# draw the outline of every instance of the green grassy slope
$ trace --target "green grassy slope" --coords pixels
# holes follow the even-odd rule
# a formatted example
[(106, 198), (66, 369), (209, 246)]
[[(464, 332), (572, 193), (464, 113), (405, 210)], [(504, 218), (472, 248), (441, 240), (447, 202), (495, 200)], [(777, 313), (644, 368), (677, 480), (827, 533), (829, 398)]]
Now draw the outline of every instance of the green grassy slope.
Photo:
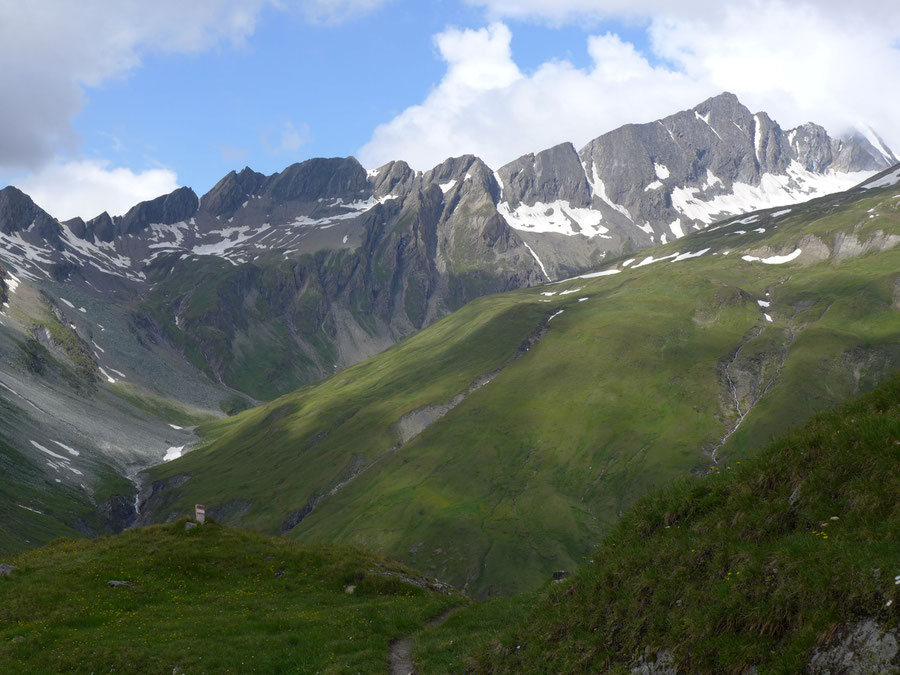
[[(212, 523), (186, 531), (184, 520), (93, 540), (65, 540), (3, 560), (18, 567), (0, 582), (0, 671), (23, 673), (66, 672), (385, 672), (390, 640), (411, 635), (418, 673), (505, 672), (518, 673), (627, 672), (643, 657), (651, 664), (658, 654), (670, 653), (679, 672), (801, 672), (816, 647), (828, 646), (857, 620), (875, 620), (883, 630), (898, 627), (900, 536), (900, 377), (894, 376), (879, 388), (778, 438), (754, 458), (723, 464), (707, 474), (687, 478), (637, 501), (569, 580), (547, 584), (540, 595), (489, 599), (475, 604), (406, 567), (360, 549), (299, 543)], [(463, 608), (438, 626), (428, 622), (453, 607)], [(133, 585), (112, 589), (110, 580), (128, 581)]]
[[(10, 560), (20, 568), (0, 581), (0, 671), (21, 673), (88, 672), (192, 673), (197, 672), (304, 672), (315, 673), (383, 672), (387, 664), (389, 640), (413, 632), (428, 619), (465, 600), (461, 596), (433, 589), (419, 574), (367, 552), (351, 548), (307, 546), (211, 524), (184, 531), (184, 520), (169, 525), (129, 531), (120, 535), (88, 541), (64, 540)], [(109, 580), (131, 581), (134, 586), (111, 589)]]
[[(747, 673), (754, 666), (762, 673), (802, 673), (814, 650), (859, 620), (874, 619), (884, 628), (898, 627), (900, 539), (900, 377), (837, 410), (819, 414), (803, 427), (777, 439), (759, 456), (677, 484), (641, 500), (612, 531), (573, 578), (552, 586), (515, 629), (481, 650), (473, 664), (477, 672), (517, 673), (628, 672), (641, 655), (670, 651), (679, 672)], [(420, 645), (419, 659), (428, 664), (444, 664), (453, 653), (446, 639), (453, 627), (438, 629)], [(466, 615), (482, 611), (477, 607), (459, 614), (455, 638), (466, 640)]]
[[(827, 197), (774, 219), (765, 214), (753, 225), (731, 225), (693, 235), (650, 252), (656, 259), (672, 253), (710, 249), (702, 258), (629, 267), (618, 274), (482, 298), (368, 362), (235, 418), (205, 426), (208, 442), (179, 460), (151, 470), (151, 478), (162, 482), (180, 475), (177, 488), (160, 490), (147, 506), (161, 520), (195, 504), (239, 505), (240, 524), (309, 541), (336, 541), (376, 548), (478, 595), (536, 589), (555, 568), (574, 568), (636, 498), (683, 475), (708, 470), (714, 448), (720, 461), (735, 461), (818, 410), (870, 388), (900, 364), (900, 318), (897, 294), (900, 247), (840, 255), (850, 237), (864, 243), (900, 233), (897, 188)], [(404, 444), (402, 416), (426, 407), (446, 403), (491, 373), (495, 377), (412, 440)], [(799, 246), (808, 256), (780, 266), (742, 260), (740, 256), (788, 253)], [(516, 358), (521, 346), (536, 332), (544, 336)]]

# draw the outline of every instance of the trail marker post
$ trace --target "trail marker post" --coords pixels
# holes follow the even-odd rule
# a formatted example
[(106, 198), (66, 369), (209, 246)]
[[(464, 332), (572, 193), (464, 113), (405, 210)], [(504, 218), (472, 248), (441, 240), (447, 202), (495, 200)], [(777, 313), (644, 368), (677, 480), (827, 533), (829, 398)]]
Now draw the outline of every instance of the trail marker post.
[(205, 523), (205, 506), (198, 503), (195, 507), (195, 518), (197, 522), (201, 525)]

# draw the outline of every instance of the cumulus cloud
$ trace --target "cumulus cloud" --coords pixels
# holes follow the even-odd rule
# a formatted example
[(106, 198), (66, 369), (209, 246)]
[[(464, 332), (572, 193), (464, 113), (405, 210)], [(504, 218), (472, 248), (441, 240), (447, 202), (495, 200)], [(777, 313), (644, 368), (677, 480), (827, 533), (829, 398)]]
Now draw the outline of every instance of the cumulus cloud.
[(544, 63), (531, 75), (524, 74), (514, 62), (510, 48), (511, 32), (507, 26), (497, 23), (480, 30), (449, 30), (436, 37), (436, 47), (447, 64), (445, 77), (420, 105), (413, 106), (375, 130), (372, 139), (360, 151), (360, 160), (371, 168), (392, 159), (402, 158), (418, 169), (429, 168), (448, 156), (470, 153), (479, 155), (494, 168), (520, 155), (569, 140), (579, 144), (618, 124), (656, 118), (682, 106), (692, 105), (705, 95), (705, 90), (679, 73), (650, 65), (631, 45), (612, 34), (590, 37), (588, 49), (594, 64), (585, 71), (564, 60)]
[(151, 199), (170, 192), (178, 187), (177, 174), (169, 169), (159, 168), (137, 172), (121, 167), (111, 167), (109, 162), (100, 160), (83, 160), (69, 161), (57, 160), (15, 182), (17, 186), (30, 196), (41, 207), (57, 219), (64, 220), (78, 216), (87, 219), (94, 217), (104, 210), (113, 215), (121, 215), (137, 202)]
[(0, 4), (0, 88), (3, 92), (3, 104), (0, 108), (0, 169), (34, 168), (62, 151), (74, 151), (78, 144), (70, 123), (83, 104), (83, 86), (96, 86), (113, 77), (122, 76), (140, 63), (143, 54), (154, 52), (196, 53), (224, 42), (233, 43), (242, 41), (253, 31), (258, 12), (270, 0), (207, 0), (203, 2), (187, 3), (177, 0), (124, 0), (120, 2), (51, 0), (22, 3), (3, 0)]
[[(429, 168), (446, 157), (467, 152), (478, 154), (493, 166), (568, 139), (579, 145), (606, 131), (629, 122), (648, 121), (691, 106), (724, 90), (735, 92), (752, 110), (765, 110), (786, 127), (814, 120), (838, 134), (856, 125), (876, 128), (896, 150), (900, 145), (900, 121), (895, 115), (900, 95), (891, 85), (900, 69), (900, 4), (885, 8), (880, 0), (797, 2), (753, 0), (743, 3), (724, 3), (719, 0), (558, 0), (468, 0), (469, 4), (481, 6), (497, 21), (483, 30), (448, 30), (435, 38), (438, 52), (447, 65), (446, 74), (424, 100), (378, 128), (359, 154), (365, 165), (372, 166), (401, 157), (420, 169)], [(510, 49), (511, 33), (502, 18), (530, 19), (554, 24), (595, 19), (635, 20), (646, 23), (652, 61), (613, 33), (588, 38), (591, 66), (581, 69), (564, 60), (550, 61), (526, 75), (517, 67)]]

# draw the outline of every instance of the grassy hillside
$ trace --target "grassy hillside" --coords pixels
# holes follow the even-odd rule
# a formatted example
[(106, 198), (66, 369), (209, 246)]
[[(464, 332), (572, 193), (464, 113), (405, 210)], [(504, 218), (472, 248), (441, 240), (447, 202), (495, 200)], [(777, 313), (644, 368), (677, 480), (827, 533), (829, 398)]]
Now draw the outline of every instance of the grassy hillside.
[[(900, 376), (885, 386), (837, 410), (817, 415), (807, 425), (776, 440), (757, 458), (720, 467), (704, 477), (685, 480), (641, 500), (620, 522), (572, 579), (553, 586), (517, 627), (479, 653), (474, 665), (478, 672), (514, 673), (627, 672), (643, 657), (651, 664), (666, 650), (678, 672), (725, 672), (802, 673), (817, 647), (829, 649), (858, 621), (874, 619), (882, 630), (898, 630), (900, 594), (900, 507)], [(419, 658), (435, 667), (459, 658), (446, 639), (452, 625), (440, 628), (420, 645)], [(856, 672), (895, 672), (900, 665), (895, 653), (892, 670), (884, 662)], [(474, 608), (458, 615), (461, 627), (466, 614), (484, 611)], [(864, 662), (859, 651), (851, 661), (860, 667)], [(458, 627), (456, 638), (465, 641), (466, 629)]]
[[(638, 497), (687, 474), (704, 472), (716, 462), (735, 462), (817, 411), (868, 389), (900, 365), (900, 259), (897, 188), (830, 196), (786, 213), (770, 212), (698, 233), (649, 253), (654, 259), (706, 250), (705, 255), (674, 261), (610, 265), (619, 273), (482, 298), (375, 358), (265, 406), (202, 428), (207, 441), (183, 458), (150, 471), (156, 486), (144, 508), (156, 519), (167, 519), (201, 502), (221, 508), (231, 522), (309, 541), (334, 541), (373, 547), (480, 596), (538, 588), (556, 568), (573, 569)], [(797, 250), (803, 255), (783, 264), (765, 264), (742, 256), (769, 257)]]
[[(387, 664), (389, 640), (414, 631), (428, 619), (465, 600), (461, 596), (434, 588), (420, 575), (376, 555), (352, 548), (307, 546), (211, 524), (185, 531), (183, 521), (89, 541), (64, 540), (3, 562), (19, 565), (11, 575), (0, 579), (0, 671), (21, 673), (84, 672), (198, 673), (203, 672), (317, 672), (322, 673), (383, 672)], [(132, 586), (109, 587), (110, 580), (133, 582)]]
[[(570, 579), (547, 584), (540, 594), (472, 602), (407, 568), (362, 550), (331, 545), (306, 545), (214, 524), (185, 530), (185, 520), (88, 541), (66, 540), (1, 561), (19, 566), (0, 580), (0, 671), (22, 673), (67, 672), (310, 672), (385, 672), (391, 640), (410, 635), (418, 673), (486, 672), (509, 673), (626, 672), (639, 665), (665, 662), (683, 672), (802, 673), (815, 651), (828, 652), (860, 621), (873, 621), (879, 631), (899, 631), (900, 559), (900, 376), (880, 388), (777, 439), (757, 455), (678, 482), (637, 501)], [(886, 672), (898, 663), (889, 652), (871, 672)], [(446, 621), (435, 625), (430, 620), (458, 608)], [(113, 580), (132, 584), (110, 587)]]

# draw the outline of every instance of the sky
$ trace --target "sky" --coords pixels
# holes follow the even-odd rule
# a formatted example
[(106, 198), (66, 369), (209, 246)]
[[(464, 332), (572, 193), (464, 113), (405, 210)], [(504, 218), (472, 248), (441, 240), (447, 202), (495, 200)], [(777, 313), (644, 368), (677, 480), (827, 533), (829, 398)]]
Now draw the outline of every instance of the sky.
[(309, 157), (354, 155), (369, 169), (398, 158), (423, 171), (451, 156), (474, 153), (496, 168), (520, 155), (571, 140), (577, 147), (624, 123), (650, 121), (687, 108), (725, 90), (735, 93), (752, 111), (767, 110), (785, 129), (813, 120), (837, 136), (853, 128), (873, 127), (894, 150), (900, 149), (900, 4), (881, 0), (741, 0), (365, 0), (154, 0), (33, 0), (0, 0), (0, 185), (16, 184), (57, 219), (124, 213), (131, 205), (186, 185), (202, 195), (229, 171), (249, 166), (268, 175)]

